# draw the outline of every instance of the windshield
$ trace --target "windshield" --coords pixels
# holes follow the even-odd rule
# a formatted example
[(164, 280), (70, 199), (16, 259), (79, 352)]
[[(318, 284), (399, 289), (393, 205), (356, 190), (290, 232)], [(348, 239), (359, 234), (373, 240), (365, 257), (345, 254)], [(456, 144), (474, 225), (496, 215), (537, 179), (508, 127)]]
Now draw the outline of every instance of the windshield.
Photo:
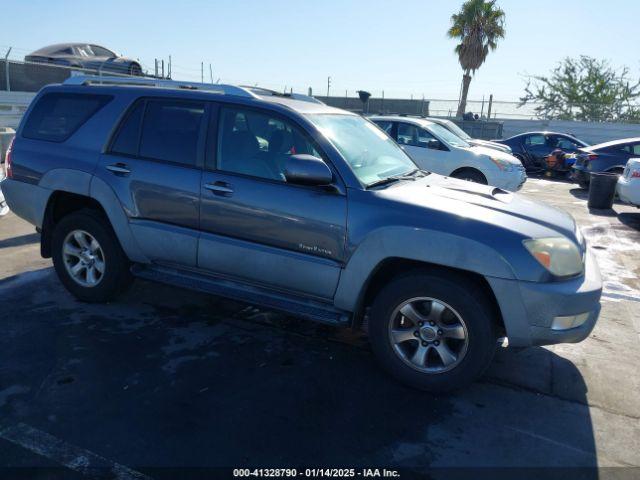
[(457, 125), (453, 122), (449, 120), (443, 120), (443, 123), (445, 123), (447, 128), (456, 135), (462, 139), (466, 141), (472, 140), (471, 139), (471, 137), (463, 130)]
[(435, 135), (448, 144), (452, 146), (467, 148), (471, 146), (464, 140), (446, 128), (441, 125), (435, 123), (428, 126), (428, 130)]
[(417, 167), (413, 162), (386, 133), (369, 121), (359, 116), (353, 115), (331, 114), (314, 114), (307, 117), (336, 148), (347, 162), (361, 183), (369, 185), (392, 176), (402, 175), (414, 171)]

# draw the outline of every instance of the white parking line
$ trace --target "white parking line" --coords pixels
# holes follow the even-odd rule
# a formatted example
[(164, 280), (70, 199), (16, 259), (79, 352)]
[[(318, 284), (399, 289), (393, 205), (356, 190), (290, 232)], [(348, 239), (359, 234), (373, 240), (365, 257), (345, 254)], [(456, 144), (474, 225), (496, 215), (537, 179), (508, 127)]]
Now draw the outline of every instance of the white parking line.
[(67, 443), (47, 433), (22, 423), (0, 429), (0, 438), (4, 439), (37, 454), (47, 458), (84, 475), (96, 476), (107, 473), (108, 478), (124, 480), (150, 480), (151, 478), (141, 473), (107, 459), (91, 452)]

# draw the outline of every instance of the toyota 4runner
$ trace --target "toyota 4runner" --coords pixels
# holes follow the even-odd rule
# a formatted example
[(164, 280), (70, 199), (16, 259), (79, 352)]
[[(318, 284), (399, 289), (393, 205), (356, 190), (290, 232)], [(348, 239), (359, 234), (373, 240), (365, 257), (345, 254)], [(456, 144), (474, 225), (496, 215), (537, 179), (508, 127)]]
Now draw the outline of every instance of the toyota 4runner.
[(387, 134), (364, 117), (327, 106), (311, 97), (236, 86), (192, 84), (148, 79), (112, 79), (101, 77), (73, 77), (61, 85), (47, 86), (37, 95), (24, 116), (6, 161), (7, 178), (0, 184), (11, 210), (41, 231), (41, 256), (50, 257), (62, 284), (81, 301), (104, 302), (118, 296), (136, 276), (224, 296), (330, 324), (366, 328), (374, 352), (382, 366), (401, 381), (424, 390), (440, 391), (463, 386), (482, 374), (490, 362), (499, 338), (507, 337), (510, 347), (582, 341), (592, 331), (600, 310), (601, 281), (599, 270), (570, 214), (499, 189), (421, 171)]

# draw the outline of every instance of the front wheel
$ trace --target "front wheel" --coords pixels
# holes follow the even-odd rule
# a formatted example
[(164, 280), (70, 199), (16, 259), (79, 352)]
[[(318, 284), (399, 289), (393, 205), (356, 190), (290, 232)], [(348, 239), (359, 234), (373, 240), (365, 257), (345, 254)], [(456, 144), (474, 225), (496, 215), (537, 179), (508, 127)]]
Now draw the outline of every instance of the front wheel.
[(369, 328), (370, 341), (375, 355), (384, 368), (403, 383), (425, 391), (441, 392), (460, 388), (477, 379), (488, 367), (495, 351), (497, 338), (494, 312), (485, 291), (474, 282), (459, 274), (443, 271), (438, 273), (420, 272), (396, 278), (378, 294), (371, 308)]
[(486, 177), (479, 171), (471, 168), (466, 168), (453, 173), (450, 177), (481, 184), (486, 185), (488, 184)]

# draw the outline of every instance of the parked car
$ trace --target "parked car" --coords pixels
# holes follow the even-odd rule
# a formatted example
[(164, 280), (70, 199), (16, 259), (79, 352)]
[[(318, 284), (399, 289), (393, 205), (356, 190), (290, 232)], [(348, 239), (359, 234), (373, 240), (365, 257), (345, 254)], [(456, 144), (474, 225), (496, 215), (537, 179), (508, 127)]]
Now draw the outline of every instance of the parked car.
[(622, 201), (640, 208), (640, 159), (636, 158), (630, 158), (628, 161), (623, 174), (619, 177), (617, 187), (617, 194)]
[(365, 320), (372, 348), (381, 365), (404, 383), (436, 392), (461, 387), (479, 376), (489, 365), (499, 337), (508, 337), (510, 347), (581, 341), (589, 335), (599, 314), (602, 283), (598, 267), (571, 215), (554, 208), (495, 188), (423, 172), (383, 131), (361, 116), (315, 102), (233, 86), (189, 84), (146, 79), (132, 80), (72, 77), (63, 84), (46, 86), (32, 101), (17, 132), (2, 189), (12, 210), (41, 231), (41, 255), (51, 258), (62, 284), (78, 299), (89, 302), (109, 302), (130, 285), (133, 276), (228, 297), (329, 324), (359, 328)]
[(103, 47), (97, 45), (82, 43), (64, 43), (47, 46), (33, 52), (25, 57), (25, 62), (39, 63), (43, 63), (75, 68), (91, 71), (114, 73), (139, 76), (143, 74), (142, 68), (139, 62), (135, 60), (119, 56), (112, 51)]
[(440, 125), (446, 128), (454, 134), (461, 138), (471, 145), (474, 146), (479, 146), (486, 147), (502, 151), (511, 154), (512, 152), (511, 148), (507, 145), (492, 141), (473, 138), (455, 123), (453, 121), (446, 119), (431, 117), (427, 117), (427, 120)]
[(607, 142), (580, 149), (575, 163), (572, 168), (571, 178), (578, 183), (581, 188), (588, 188), (590, 181), (590, 172), (609, 172), (622, 174), (629, 159), (640, 156), (640, 138), (629, 138)]
[(510, 191), (518, 191), (526, 180), (526, 173), (520, 162), (510, 154), (485, 147), (471, 145), (440, 124), (418, 117), (392, 116), (372, 116), (369, 118), (381, 128), (402, 147), (420, 168), (432, 172), (478, 183), (491, 185)]
[(545, 132), (529, 132), (513, 136), (507, 139), (492, 141), (506, 145), (511, 148), (514, 156), (519, 159), (528, 171), (546, 170), (547, 166), (546, 159), (554, 150), (559, 149), (568, 154), (577, 153), (581, 148), (588, 147), (587, 143), (568, 134), (543, 131)]

